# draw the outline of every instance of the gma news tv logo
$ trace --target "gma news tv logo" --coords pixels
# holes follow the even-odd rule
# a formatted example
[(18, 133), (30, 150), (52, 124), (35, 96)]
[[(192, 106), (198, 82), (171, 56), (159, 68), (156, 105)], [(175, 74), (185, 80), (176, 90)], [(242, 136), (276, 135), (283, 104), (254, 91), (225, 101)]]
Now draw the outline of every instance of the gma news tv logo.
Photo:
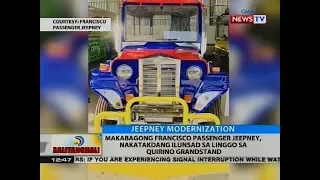
[(98, 154), (102, 153), (100, 152), (101, 150), (99, 146), (85, 146), (85, 138), (82, 136), (75, 136), (70, 144), (74, 145), (72, 146), (56, 146), (52, 147), (52, 152), (55, 154), (87, 154), (89, 155)]
[(267, 16), (265, 15), (234, 15), (230, 16), (230, 23), (237, 24), (266, 24), (267, 20)]

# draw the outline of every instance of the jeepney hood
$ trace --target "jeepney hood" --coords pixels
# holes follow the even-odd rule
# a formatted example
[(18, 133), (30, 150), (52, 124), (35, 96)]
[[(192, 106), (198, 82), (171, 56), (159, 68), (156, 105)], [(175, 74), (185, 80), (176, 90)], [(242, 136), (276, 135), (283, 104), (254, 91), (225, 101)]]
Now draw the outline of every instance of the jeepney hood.
[(167, 42), (149, 42), (143, 45), (137, 45), (127, 46), (123, 48), (121, 53), (118, 58), (121, 59), (141, 59), (157, 55), (159, 55), (171, 57), (176, 59), (187, 60), (199, 60), (201, 59), (197, 48), (192, 46), (180, 46), (175, 43)]

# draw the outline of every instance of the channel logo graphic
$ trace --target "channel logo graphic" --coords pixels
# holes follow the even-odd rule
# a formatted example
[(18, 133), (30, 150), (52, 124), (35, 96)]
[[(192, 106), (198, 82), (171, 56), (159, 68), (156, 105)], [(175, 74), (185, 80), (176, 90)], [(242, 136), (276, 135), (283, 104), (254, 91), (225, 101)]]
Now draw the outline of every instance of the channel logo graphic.
[(85, 141), (83, 137), (81, 136), (75, 136), (73, 143), (74, 145), (78, 146), (82, 146), (83, 145)]
[(100, 155), (101, 153), (101, 146), (98, 146), (94, 144), (92, 140), (91, 141), (93, 135), (85, 135), (81, 136), (79, 135), (75, 136), (69, 135), (57, 135), (56, 139), (54, 136), (54, 142), (52, 146), (52, 153), (56, 155)]
[(237, 24), (266, 24), (267, 22), (267, 16), (265, 15), (234, 15), (230, 16), (230, 23)]

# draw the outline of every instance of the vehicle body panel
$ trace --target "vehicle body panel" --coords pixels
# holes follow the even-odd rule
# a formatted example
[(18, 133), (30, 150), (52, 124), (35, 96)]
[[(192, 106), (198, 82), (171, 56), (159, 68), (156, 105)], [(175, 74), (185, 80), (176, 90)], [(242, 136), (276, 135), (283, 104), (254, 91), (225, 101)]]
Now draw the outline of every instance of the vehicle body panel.
[[(126, 6), (167, 6), (178, 6), (176, 7), (188, 6), (197, 7), (197, 23), (197, 38), (194, 42), (174, 41), (163, 41), (151, 42), (147, 40), (143, 42), (126, 41), (124, 35), (124, 28), (121, 29), (121, 52), (117, 58), (106, 63), (110, 66), (110, 72), (101, 72), (98, 67), (92, 71), (92, 76), (91, 85), (92, 89), (100, 95), (117, 111), (123, 111), (126, 103), (125, 95), (132, 94), (136, 97), (139, 96), (139, 78), (141, 70), (139, 67), (139, 62), (144, 61), (149, 58), (160, 59), (154, 61), (157, 63), (162, 63), (158, 61), (162, 58), (171, 58), (176, 61), (179, 61), (179, 65), (178, 69), (180, 70), (179, 79), (179, 97), (182, 98), (186, 95), (192, 96), (192, 100), (187, 104), (192, 112), (204, 112), (217, 99), (228, 90), (229, 81), (226, 73), (210, 73), (211, 66), (201, 57), (201, 46), (205, 45), (207, 44), (202, 44), (203, 29), (202, 14), (202, 4), (199, 0), (173, 1), (166, 0), (162, 1), (150, 1), (142, 0), (138, 1), (132, 0), (122, 1), (121, 22), (122, 27), (125, 27), (126, 15)], [(125, 80), (118, 77), (117, 74), (117, 69), (123, 65), (128, 65), (133, 71), (131, 77)], [(201, 78), (197, 80), (190, 80), (187, 76), (187, 70), (192, 67), (199, 67), (202, 72)], [(201, 108), (197, 107), (201, 99), (205, 99)], [(109, 96), (116, 96), (118, 105), (112, 102), (115, 98)]]

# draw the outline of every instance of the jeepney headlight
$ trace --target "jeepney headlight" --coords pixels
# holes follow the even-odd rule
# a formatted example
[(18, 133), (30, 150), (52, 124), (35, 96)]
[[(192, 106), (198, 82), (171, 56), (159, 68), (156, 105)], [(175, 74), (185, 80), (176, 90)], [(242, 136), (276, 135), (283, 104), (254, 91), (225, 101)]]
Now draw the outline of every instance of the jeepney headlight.
[(200, 80), (201, 77), (203, 73), (201, 68), (198, 66), (192, 66), (188, 68), (186, 73), (189, 80)]
[(126, 65), (122, 65), (118, 67), (116, 71), (116, 75), (120, 78), (126, 80), (130, 78), (132, 76), (133, 72), (132, 68), (130, 66)]

